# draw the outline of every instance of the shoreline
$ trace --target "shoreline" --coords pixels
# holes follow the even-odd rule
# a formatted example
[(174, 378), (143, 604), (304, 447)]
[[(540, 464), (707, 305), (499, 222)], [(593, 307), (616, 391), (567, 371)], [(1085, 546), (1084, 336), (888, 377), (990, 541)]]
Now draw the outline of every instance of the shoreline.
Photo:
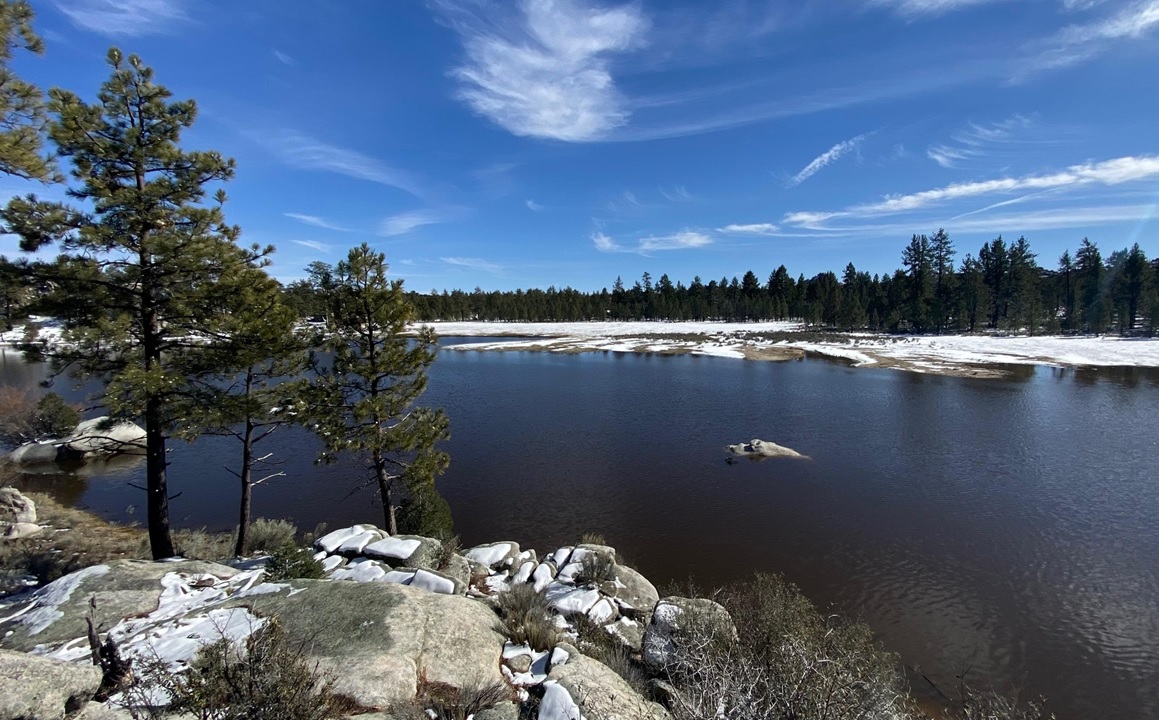
[(1109, 336), (945, 335), (896, 336), (873, 333), (812, 330), (798, 323), (638, 322), (528, 323), (436, 322), (427, 324), (443, 337), (483, 337), (503, 339), (485, 343), (459, 343), (443, 346), (446, 350), (486, 352), (532, 351), (571, 354), (594, 352), (709, 356), (758, 361), (787, 361), (815, 357), (842, 360), (852, 367), (891, 369), (917, 373), (979, 378), (1003, 378), (1013, 374), (1008, 366), (1043, 366), (1092, 369), (1109, 368), (1159, 368), (1159, 339)]

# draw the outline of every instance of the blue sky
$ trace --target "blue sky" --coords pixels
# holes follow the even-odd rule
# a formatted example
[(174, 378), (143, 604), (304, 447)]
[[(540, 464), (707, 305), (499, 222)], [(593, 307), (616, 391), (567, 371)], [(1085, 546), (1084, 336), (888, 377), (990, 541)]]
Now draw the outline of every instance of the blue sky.
[[(394, 272), (417, 290), (566, 286), (595, 289), (648, 272), (686, 281), (755, 272), (763, 278), (783, 262), (793, 274), (841, 270), (848, 261), (869, 272), (892, 272), (910, 235), (946, 227), (962, 254), (997, 236), (1027, 236), (1045, 266), (1087, 235), (1107, 251), (1139, 242), (1151, 257), (1159, 252), (1159, 0), (751, 0), (600, 2), (589, 0), (348, 0), (325, 2), (182, 0), (33, 0), (47, 53), (14, 61), (18, 73), (45, 86), (64, 86), (91, 100), (108, 71), (102, 60), (109, 45), (140, 54), (178, 98), (195, 97), (202, 113), (185, 144), (219, 150), (239, 161), (226, 213), (249, 240), (278, 246), (274, 275), (292, 281), (310, 261), (337, 262), (349, 246), (365, 241), (385, 252)], [(29, 190), (10, 178), (0, 185), (4, 194)], [(2, 238), (0, 252), (13, 255), (14, 240)]]

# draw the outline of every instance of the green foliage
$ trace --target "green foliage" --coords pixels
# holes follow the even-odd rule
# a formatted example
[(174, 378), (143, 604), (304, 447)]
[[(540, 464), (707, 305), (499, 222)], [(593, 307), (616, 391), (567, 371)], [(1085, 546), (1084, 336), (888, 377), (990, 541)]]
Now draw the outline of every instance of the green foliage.
[(158, 663), (143, 673), (141, 683), (127, 692), (131, 709), (137, 717), (150, 712), (143, 701), (151, 685), (164, 690), (172, 699), (170, 710), (177, 713), (187, 713), (201, 720), (325, 720), (342, 717), (351, 710), (350, 704), (334, 695), (334, 677), (319, 672), (316, 667), (308, 662), (303, 647), (290, 643), (276, 618), (272, 618), (248, 639), (243, 649), (225, 639), (203, 647), (188, 673), (174, 673)]
[(538, 592), (529, 584), (519, 584), (496, 596), (494, 607), (504, 623), (509, 639), (516, 644), (526, 644), (536, 651), (549, 651), (559, 642), (560, 634), (552, 620), (551, 613), (544, 593)]
[(440, 547), (440, 551), (434, 562), (436, 570), (443, 571), (449, 569), (453, 558), (462, 548), (461, 538), (457, 534), (445, 539), (441, 539)]
[(32, 27), (34, 13), (29, 3), (23, 0), (0, 0), (0, 173), (49, 182), (58, 178), (52, 160), (43, 153), (42, 135), (47, 121), (42, 94), (38, 88), (18, 77), (8, 66), (16, 50), (25, 50), (37, 54), (43, 53), (43, 43)]
[[(61, 157), (70, 163), (73, 181), (67, 193), (78, 205), (40, 201), (35, 195), (12, 199), (0, 215), (6, 230), (20, 236), (22, 250), (33, 251), (55, 242), (61, 253), (55, 262), (34, 266), (35, 274), (55, 289), (42, 301), (46, 309), (66, 321), (66, 345), (48, 350), (57, 370), (66, 367), (105, 380), (104, 402), (116, 416), (142, 418), (146, 433), (147, 508), (151, 547), (156, 559), (173, 554), (168, 517), (166, 438), (185, 427), (193, 415), (190, 379), (213, 372), (213, 345), (235, 298), (243, 291), (270, 250), (236, 246), (239, 229), (226, 223), (221, 208), (226, 196), (220, 189), (207, 204), (208, 186), (232, 178), (235, 164), (215, 152), (187, 151), (180, 148), (181, 133), (192, 125), (198, 112), (192, 100), (170, 102), (171, 92), (153, 81), (153, 72), (135, 56), (126, 57), (114, 47), (107, 55), (112, 72), (91, 105), (65, 89), (50, 92), (48, 134)], [(189, 343), (189, 337), (202, 337), (203, 343)]]
[(444, 542), (453, 537), (454, 524), (449, 504), (438, 492), (433, 482), (423, 481), (412, 486), (408, 498), (401, 503), (397, 515), (398, 532), (434, 538)]
[(326, 446), (320, 459), (331, 460), (339, 453), (353, 453), (366, 458), (370, 472), (369, 484), (375, 486), (382, 499), (386, 524), (391, 535), (399, 532), (395, 513), (401, 500), (409, 494), (414, 508), (408, 521), (411, 527), (429, 528), (448, 537), (451, 531), (448, 510), (436, 501), (435, 478), (450, 460), (436, 445), (449, 437), (448, 423), (443, 411), (414, 406), (427, 385), (427, 370), (436, 358), (436, 340), (432, 329), (424, 327), (411, 337), (406, 334), (410, 323), (417, 319), (413, 305), (407, 300), (401, 280), (389, 280), (384, 256), (364, 244), (351, 250), (346, 259), (333, 268), (318, 263), (311, 268), (313, 282), (327, 309), (327, 325), (320, 344), (328, 356), (325, 363), (319, 354), (314, 362), (313, 426)]
[(79, 411), (66, 403), (57, 394), (50, 392), (35, 402), (31, 393), (22, 389), (6, 386), (0, 388), (0, 444), (14, 447), (24, 443), (62, 437), (74, 430), (81, 419)]
[(300, 548), (290, 542), (282, 545), (274, 551), (265, 567), (265, 579), (272, 581), (280, 581), (297, 578), (310, 579), (320, 579), (325, 577), (321, 563), (315, 560), (309, 550)]
[(62, 437), (73, 431), (81, 421), (81, 415), (77, 408), (66, 403), (60, 396), (52, 391), (41, 397), (37, 404), (34, 422), (34, 429), (41, 437)]

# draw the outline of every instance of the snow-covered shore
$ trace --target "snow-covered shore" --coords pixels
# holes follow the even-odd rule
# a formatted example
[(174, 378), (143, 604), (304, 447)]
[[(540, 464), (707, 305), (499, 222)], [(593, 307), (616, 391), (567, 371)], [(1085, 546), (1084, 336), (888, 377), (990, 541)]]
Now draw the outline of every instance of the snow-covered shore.
[(745, 359), (782, 360), (802, 358), (807, 353), (843, 359), (858, 367), (886, 367), (919, 372), (961, 375), (1001, 376), (1000, 365), (1047, 365), (1067, 367), (1159, 367), (1159, 339), (1109, 336), (1013, 336), (989, 335), (895, 336), (864, 333), (813, 332), (794, 322), (737, 323), (695, 322), (492, 323), (482, 322), (448, 322), (431, 324), (442, 337), (509, 337), (513, 339), (482, 343), (452, 344), (447, 349), (477, 351), (624, 352), (709, 355)]

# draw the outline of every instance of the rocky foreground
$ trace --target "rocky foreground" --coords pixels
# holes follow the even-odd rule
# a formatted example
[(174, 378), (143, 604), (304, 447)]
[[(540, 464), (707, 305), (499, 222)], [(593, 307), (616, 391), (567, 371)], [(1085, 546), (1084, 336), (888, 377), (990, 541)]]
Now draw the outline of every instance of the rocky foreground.
[[(201, 648), (224, 637), (239, 644), (275, 617), (290, 639), (304, 647), (308, 660), (333, 678), (335, 692), (354, 702), (360, 718), (389, 718), (392, 705), (413, 700), (425, 684), (438, 683), (463, 688), (499, 683), (511, 688), (511, 700), (474, 714), (477, 720), (526, 717), (531, 707), (542, 720), (568, 720), (608, 718), (659, 720), (669, 715), (663, 706), (645, 699), (609, 667), (583, 654), (574, 641), (581, 615), (652, 667), (663, 666), (687, 609), (706, 610), (732, 628), (724, 609), (710, 601), (659, 597), (656, 588), (638, 572), (617, 563), (614, 548), (590, 544), (562, 547), (543, 557), (512, 542), (497, 542), (452, 553), (435, 539), (413, 536), (389, 536), (373, 526), (359, 525), (330, 533), (315, 542), (316, 558), (324, 568), (326, 579), (270, 582), (260, 559), (234, 567), (195, 561), (120, 561), (89, 567), (0, 603), (0, 718), (129, 718), (124, 695), (114, 695), (102, 703), (92, 701), (102, 677), (90, 661), (89, 618), (101, 640), (114, 639), (123, 657), (141, 665), (158, 661), (175, 673), (187, 670)], [(544, 592), (560, 641), (545, 650), (511, 642), (494, 608), (497, 598), (520, 584)]]

